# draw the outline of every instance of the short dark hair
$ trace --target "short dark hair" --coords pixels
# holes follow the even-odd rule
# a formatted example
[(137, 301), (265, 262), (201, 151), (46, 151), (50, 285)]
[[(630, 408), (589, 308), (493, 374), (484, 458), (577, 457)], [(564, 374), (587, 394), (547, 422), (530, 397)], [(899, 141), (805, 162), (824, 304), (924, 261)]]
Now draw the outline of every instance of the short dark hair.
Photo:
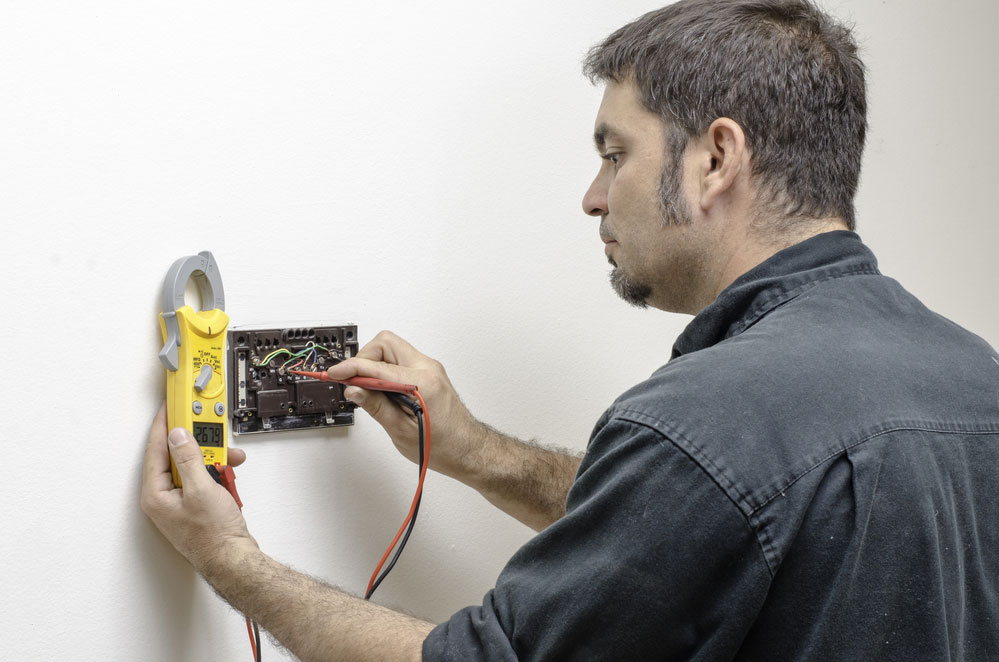
[(753, 172), (764, 183), (765, 203), (793, 218), (842, 217), (852, 230), (855, 226), (854, 196), (857, 188), (867, 125), (865, 72), (850, 30), (807, 0), (682, 0), (646, 14), (621, 28), (590, 50), (584, 62), (584, 72), (593, 82), (613, 80), (620, 83), (633, 76), (646, 109), (661, 116), (669, 131), (680, 133), (667, 139), (668, 149), (676, 164), (691, 137), (702, 135), (716, 118), (729, 117), (742, 127), (752, 154)]

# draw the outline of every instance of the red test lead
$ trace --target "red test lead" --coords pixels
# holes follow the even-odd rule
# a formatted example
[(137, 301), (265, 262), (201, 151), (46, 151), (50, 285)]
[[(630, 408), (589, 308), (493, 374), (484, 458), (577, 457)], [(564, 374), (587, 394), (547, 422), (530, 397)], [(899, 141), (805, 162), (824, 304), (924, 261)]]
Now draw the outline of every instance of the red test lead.
[[(408, 385), (370, 377), (354, 377), (344, 380), (333, 379), (325, 372), (289, 370), (288, 373), (309, 377), (322, 381), (338, 383), (367, 389), (411, 396), (417, 400), (418, 404), (401, 395), (389, 396), (402, 401), (402, 405), (410, 410), (416, 418), (419, 434), (419, 482), (409, 512), (404, 521), (371, 575), (365, 594), (365, 599), (370, 599), (374, 591), (394, 566), (414, 527), (422, 496), (423, 488), (429, 464), (430, 443), (430, 420), (425, 401), (415, 385)], [(388, 566), (382, 571), (393, 550), (396, 552)]]
[[(240, 510), (242, 510), (243, 505), (236, 489), (234, 471), (231, 466), (225, 465), (215, 462), (213, 468), (218, 481), (231, 495)], [(246, 617), (247, 630), (249, 635), (254, 662), (260, 662), (262, 656), (260, 643), (259, 626), (248, 617)]]
[(373, 390), (403, 393), (412, 395), (415, 394), (416, 386), (410, 385), (369, 377), (354, 377), (344, 380), (337, 380), (332, 378), (325, 372), (318, 372), (294, 370), (289, 370), (288, 373), (309, 377), (323, 381), (332, 382)]

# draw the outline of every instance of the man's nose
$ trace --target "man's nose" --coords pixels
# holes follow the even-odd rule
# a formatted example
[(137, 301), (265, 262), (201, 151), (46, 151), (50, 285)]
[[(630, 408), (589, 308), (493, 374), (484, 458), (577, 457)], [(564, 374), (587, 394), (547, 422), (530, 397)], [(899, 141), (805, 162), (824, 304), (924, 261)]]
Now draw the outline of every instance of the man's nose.
[(603, 216), (608, 213), (607, 204), (607, 187), (603, 180), (602, 174), (598, 174), (593, 181), (584, 195), (582, 202), (583, 210), (586, 214), (594, 217)]

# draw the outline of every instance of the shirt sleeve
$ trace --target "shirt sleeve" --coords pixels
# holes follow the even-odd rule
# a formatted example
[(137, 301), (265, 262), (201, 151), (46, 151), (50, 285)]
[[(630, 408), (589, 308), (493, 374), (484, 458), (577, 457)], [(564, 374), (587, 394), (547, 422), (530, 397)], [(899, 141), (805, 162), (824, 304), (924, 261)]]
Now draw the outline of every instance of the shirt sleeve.
[(728, 660), (735, 654), (766, 595), (771, 578), (755, 535), (740, 510), (697, 464), (658, 430), (616, 415), (599, 424), (569, 495), (566, 515), (537, 535), (514, 555), (481, 605), (465, 608), (434, 629), (423, 644), (424, 662), (595, 660)]

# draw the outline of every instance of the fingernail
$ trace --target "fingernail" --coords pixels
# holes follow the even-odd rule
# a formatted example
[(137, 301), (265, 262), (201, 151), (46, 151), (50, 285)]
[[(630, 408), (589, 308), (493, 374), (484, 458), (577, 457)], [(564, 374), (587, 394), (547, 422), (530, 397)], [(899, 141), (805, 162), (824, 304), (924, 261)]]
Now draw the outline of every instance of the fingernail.
[(179, 447), (189, 442), (191, 438), (189, 432), (183, 428), (174, 428), (170, 433), (168, 439), (169, 445), (172, 447)]
[(357, 404), (363, 404), (365, 394), (362, 388), (354, 387), (347, 387), (344, 392), (345, 397)]

